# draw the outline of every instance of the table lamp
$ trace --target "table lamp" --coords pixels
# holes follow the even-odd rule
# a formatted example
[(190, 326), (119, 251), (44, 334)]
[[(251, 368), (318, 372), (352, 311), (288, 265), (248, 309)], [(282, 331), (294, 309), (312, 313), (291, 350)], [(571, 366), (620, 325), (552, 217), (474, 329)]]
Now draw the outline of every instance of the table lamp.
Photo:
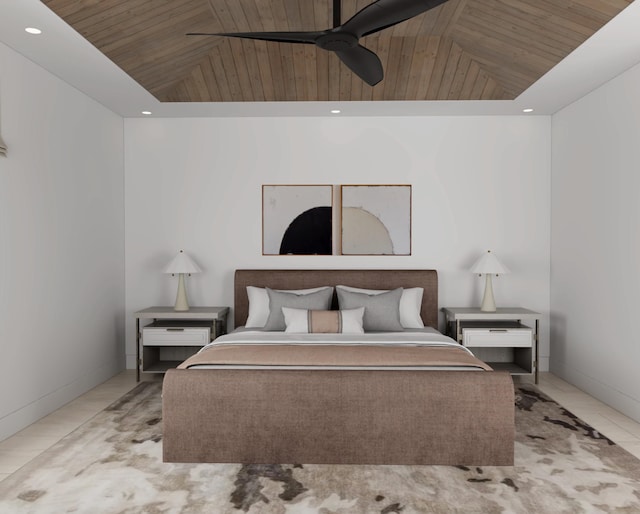
[(165, 269), (163, 273), (175, 274), (179, 274), (179, 281), (174, 311), (188, 311), (189, 307), (187, 299), (184, 275), (202, 272), (200, 268), (187, 254), (181, 250), (173, 259)]
[(491, 251), (486, 251), (476, 262), (471, 269), (472, 272), (480, 275), (484, 274), (486, 278), (484, 295), (481, 307), (481, 311), (486, 312), (495, 312), (496, 308), (492, 286), (492, 275), (497, 274), (495, 275), (510, 273), (509, 269), (500, 262)]

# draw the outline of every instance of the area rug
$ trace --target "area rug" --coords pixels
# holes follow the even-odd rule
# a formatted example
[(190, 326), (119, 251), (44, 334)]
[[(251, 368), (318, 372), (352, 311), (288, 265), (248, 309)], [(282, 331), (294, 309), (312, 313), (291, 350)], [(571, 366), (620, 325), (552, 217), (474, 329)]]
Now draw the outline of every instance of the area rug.
[(0, 512), (5, 513), (229, 513), (368, 513), (543, 513), (640, 512), (640, 461), (531, 386), (519, 387), (515, 400), (517, 436), (514, 467), (375, 466), (283, 464), (269, 465), (209, 464), (166, 464), (161, 459), (162, 432), (160, 382), (143, 382), (132, 391), (0, 484)]

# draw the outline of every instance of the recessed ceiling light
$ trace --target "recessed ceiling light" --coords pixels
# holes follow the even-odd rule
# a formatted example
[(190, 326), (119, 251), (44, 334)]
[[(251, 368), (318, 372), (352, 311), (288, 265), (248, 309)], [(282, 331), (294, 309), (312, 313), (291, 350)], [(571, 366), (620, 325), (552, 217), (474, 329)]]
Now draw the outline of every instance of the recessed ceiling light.
[(32, 27), (28, 27), (24, 29), (26, 30), (25, 31), (30, 34), (37, 35), (41, 34), (42, 32), (40, 29)]
[(339, 109), (332, 109), (330, 112), (334, 114), (337, 114), (341, 112)]
[(153, 113), (150, 111), (148, 111), (144, 110), (146, 111), (142, 111), (140, 112), (144, 115), (150, 115)]
[(530, 108), (527, 108), (523, 109), (524, 114), (525, 113), (528, 113), (533, 112), (534, 109)]

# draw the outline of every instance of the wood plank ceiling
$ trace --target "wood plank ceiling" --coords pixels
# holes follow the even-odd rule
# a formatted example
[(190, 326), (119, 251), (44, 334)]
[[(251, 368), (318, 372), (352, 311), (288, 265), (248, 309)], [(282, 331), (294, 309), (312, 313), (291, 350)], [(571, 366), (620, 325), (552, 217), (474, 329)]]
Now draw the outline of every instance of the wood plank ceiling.
[[(361, 40), (361, 44), (378, 54), (384, 67), (385, 79), (374, 87), (367, 85), (342, 64), (334, 54), (310, 45), (278, 43), (211, 36), (186, 36), (186, 32), (215, 32), (323, 30), (332, 27), (332, 1), (327, 0), (41, 0), (160, 101), (181, 102), (430, 100), (514, 99), (628, 5), (633, 0), (453, 0), (414, 18)], [(342, 21), (372, 2), (367, 0), (342, 0)]]

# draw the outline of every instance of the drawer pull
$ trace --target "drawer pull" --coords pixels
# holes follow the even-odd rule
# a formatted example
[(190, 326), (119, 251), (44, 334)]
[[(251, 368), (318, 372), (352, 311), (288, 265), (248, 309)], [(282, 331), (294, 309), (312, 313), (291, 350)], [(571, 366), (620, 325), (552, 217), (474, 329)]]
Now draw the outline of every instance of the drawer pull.
[(508, 329), (490, 329), (489, 332), (508, 332)]
[(170, 331), (176, 332), (179, 331), (183, 331), (186, 329), (182, 328), (168, 328), (165, 330)]

